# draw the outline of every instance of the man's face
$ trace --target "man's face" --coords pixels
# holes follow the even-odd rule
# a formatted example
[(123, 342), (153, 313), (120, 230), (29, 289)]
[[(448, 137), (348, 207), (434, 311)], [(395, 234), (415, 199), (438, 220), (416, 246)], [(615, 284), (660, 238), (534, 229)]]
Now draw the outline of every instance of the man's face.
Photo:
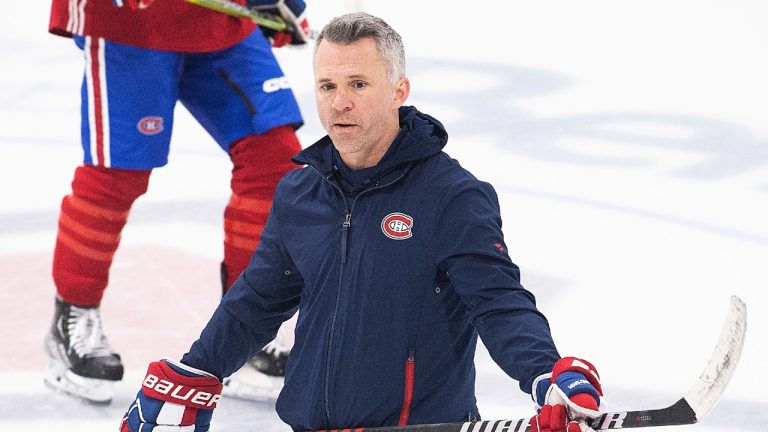
[(367, 38), (350, 45), (340, 45), (321, 40), (314, 57), (314, 66), (316, 105), (320, 120), (346, 164), (354, 169), (373, 166), (381, 159), (399, 130), (398, 109), (408, 96), (409, 86), (407, 79), (402, 79), (393, 85), (388, 78), (387, 69), (380, 57), (374, 39)]

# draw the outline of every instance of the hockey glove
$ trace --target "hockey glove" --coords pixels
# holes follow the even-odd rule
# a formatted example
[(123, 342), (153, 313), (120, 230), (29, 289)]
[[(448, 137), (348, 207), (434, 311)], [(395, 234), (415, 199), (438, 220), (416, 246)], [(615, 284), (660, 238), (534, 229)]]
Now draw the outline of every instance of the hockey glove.
[(145, 378), (135, 400), (131, 405), (121, 421), (120, 432), (139, 432), (181, 430), (199, 432), (205, 432), (209, 430), (213, 410), (221, 396), (222, 384), (217, 378), (203, 371), (192, 368), (183, 364), (164, 359), (150, 364)]
[(539, 413), (530, 419), (530, 432), (579, 432), (592, 430), (587, 424), (589, 420), (599, 417), (599, 408), (602, 391), (599, 375), (592, 364), (584, 360), (572, 357), (565, 357), (556, 362), (551, 373), (542, 375), (534, 380), (532, 395)]
[(144, 9), (148, 7), (152, 4), (154, 0), (113, 0), (113, 4), (118, 7), (122, 7), (127, 6), (131, 9), (135, 10), (138, 9)]
[(259, 11), (281, 17), (287, 23), (287, 28), (283, 31), (278, 31), (260, 26), (262, 32), (270, 41), (273, 47), (278, 48), (287, 45), (302, 45), (307, 43), (312, 36), (312, 31), (309, 26), (304, 12), (306, 7), (304, 0), (247, 0), (248, 7), (254, 8)]

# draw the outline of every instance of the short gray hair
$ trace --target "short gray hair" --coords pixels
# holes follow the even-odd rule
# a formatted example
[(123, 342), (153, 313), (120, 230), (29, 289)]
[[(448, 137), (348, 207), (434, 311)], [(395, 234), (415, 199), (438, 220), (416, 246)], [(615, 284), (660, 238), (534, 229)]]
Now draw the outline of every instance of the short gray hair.
[(333, 18), (321, 31), (316, 41), (315, 48), (315, 54), (320, 43), (325, 40), (331, 43), (342, 45), (349, 45), (365, 38), (370, 38), (374, 40), (377, 46), (379, 54), (387, 69), (389, 79), (394, 84), (399, 79), (405, 77), (405, 58), (403, 42), (400, 35), (382, 19), (363, 12), (354, 12)]

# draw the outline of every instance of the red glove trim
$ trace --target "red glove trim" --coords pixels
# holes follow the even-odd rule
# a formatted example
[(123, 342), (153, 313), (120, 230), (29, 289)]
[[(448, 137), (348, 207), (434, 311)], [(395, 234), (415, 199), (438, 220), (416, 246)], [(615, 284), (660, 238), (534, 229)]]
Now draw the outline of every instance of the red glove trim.
[(585, 360), (573, 357), (564, 357), (557, 361), (553, 367), (551, 382), (554, 383), (559, 375), (567, 371), (582, 373), (587, 379), (596, 389), (599, 395), (602, 396), (603, 394), (600, 382), (600, 377), (595, 367), (589, 362)]
[(529, 421), (529, 432), (582, 432), (578, 422), (574, 421), (569, 421), (565, 406), (560, 404), (554, 405), (546, 405), (542, 406), (539, 414), (532, 417)]
[(217, 378), (204, 376), (194, 377), (182, 375), (177, 372), (164, 361), (151, 362), (148, 368), (147, 374), (142, 384), (142, 390), (148, 397), (193, 408), (210, 410), (214, 409), (221, 396), (223, 385)]
[(280, 48), (285, 46), (289, 44), (292, 40), (292, 36), (285, 32), (276, 32), (271, 39), (271, 43), (274, 48)]

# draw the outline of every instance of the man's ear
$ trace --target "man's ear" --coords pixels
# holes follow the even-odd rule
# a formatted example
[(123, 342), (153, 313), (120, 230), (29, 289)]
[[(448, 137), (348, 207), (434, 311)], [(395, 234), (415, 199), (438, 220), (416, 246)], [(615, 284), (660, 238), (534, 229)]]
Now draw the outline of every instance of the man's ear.
[(408, 97), (410, 93), (410, 83), (408, 78), (404, 77), (399, 79), (395, 85), (394, 92), (393, 103), (394, 107), (398, 108), (404, 104)]

